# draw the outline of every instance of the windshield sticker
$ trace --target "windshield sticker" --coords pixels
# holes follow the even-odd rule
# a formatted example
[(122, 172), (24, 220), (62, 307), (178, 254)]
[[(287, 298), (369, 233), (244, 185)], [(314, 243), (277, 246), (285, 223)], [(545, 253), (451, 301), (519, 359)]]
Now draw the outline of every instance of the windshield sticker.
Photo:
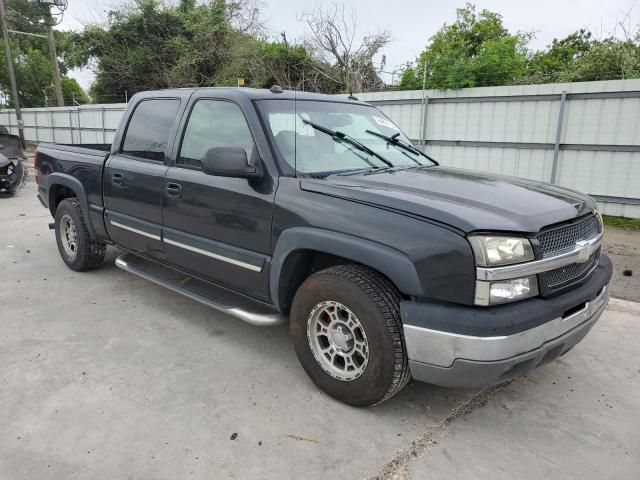
[(380, 125), (394, 130), (398, 130), (398, 127), (397, 127), (388, 119), (384, 117), (374, 116), (373, 117), (376, 123)]

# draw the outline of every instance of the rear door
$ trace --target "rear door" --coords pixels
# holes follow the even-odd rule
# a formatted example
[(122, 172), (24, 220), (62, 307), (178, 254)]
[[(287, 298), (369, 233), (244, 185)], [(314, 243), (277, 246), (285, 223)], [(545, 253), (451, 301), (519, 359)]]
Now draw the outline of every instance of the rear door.
[(162, 201), (164, 185), (164, 178), (167, 168), (166, 157), (168, 146), (172, 145), (181, 104), (180, 98), (143, 98), (135, 107), (128, 120), (123, 133), (114, 144), (119, 146), (108, 159), (103, 177), (103, 188), (105, 203), (105, 222), (111, 239), (122, 247), (158, 258), (164, 258), (161, 230), (162, 226)]
[[(250, 125), (260, 125), (251, 103), (243, 110), (238, 103), (227, 99), (207, 98), (196, 98), (184, 122), (182, 139), (176, 143), (175, 164), (167, 170), (163, 208), (164, 226), (163, 232), (167, 259), (172, 263), (201, 277), (260, 299), (269, 299), (268, 280), (272, 211), (277, 178), (268, 145), (261, 129), (256, 126), (252, 132)], [(252, 162), (260, 162), (264, 172), (263, 178), (257, 181), (208, 175), (201, 170), (200, 159), (211, 147), (242, 147)], [(246, 114), (255, 117), (248, 123)]]

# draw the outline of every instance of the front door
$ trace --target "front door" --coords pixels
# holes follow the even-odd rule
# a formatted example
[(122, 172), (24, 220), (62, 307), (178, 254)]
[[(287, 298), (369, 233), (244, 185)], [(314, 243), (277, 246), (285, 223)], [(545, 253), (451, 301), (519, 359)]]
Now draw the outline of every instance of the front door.
[(164, 177), (168, 167), (165, 164), (165, 157), (170, 135), (175, 123), (180, 104), (179, 99), (150, 99), (139, 102), (129, 120), (120, 148), (107, 160), (103, 180), (105, 203), (105, 222), (111, 239), (119, 245), (130, 250), (141, 252), (157, 258), (164, 258), (161, 234), (162, 222), (162, 200), (164, 188)]
[(175, 163), (166, 173), (163, 206), (164, 228), (164, 246), (168, 261), (201, 277), (259, 299), (268, 300), (268, 274), (272, 212), (274, 196), (274, 179), (266, 170), (262, 180), (254, 181), (238, 178), (228, 178), (205, 174), (201, 169), (200, 160), (206, 151), (214, 147), (234, 146), (243, 148), (252, 162), (261, 162), (260, 154), (241, 108), (235, 102), (206, 98), (202, 98), (194, 102), (186, 124), (182, 141), (177, 151)]

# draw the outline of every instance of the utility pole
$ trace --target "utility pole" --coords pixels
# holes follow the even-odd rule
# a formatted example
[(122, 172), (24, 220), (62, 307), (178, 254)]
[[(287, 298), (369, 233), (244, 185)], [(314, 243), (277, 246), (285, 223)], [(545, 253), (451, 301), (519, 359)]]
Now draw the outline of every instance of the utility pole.
[(58, 106), (63, 107), (65, 106), (61, 81), (61, 77), (60, 72), (55, 42), (54, 33), (52, 26), (53, 21), (49, 10), (48, 14), (49, 18), (47, 24), (48, 33), (47, 37), (49, 46), (51, 60), (53, 67), (53, 73), (55, 90)]
[(8, 71), (10, 79), (11, 88), (18, 128), (19, 137), (23, 148), (25, 147), (24, 132), (24, 126), (21, 112), (16, 79), (15, 74), (15, 68), (13, 56), (12, 54), (6, 17), (5, 2), (4, 0), (0, 0), (0, 20), (2, 24), (2, 28), (8, 67)]

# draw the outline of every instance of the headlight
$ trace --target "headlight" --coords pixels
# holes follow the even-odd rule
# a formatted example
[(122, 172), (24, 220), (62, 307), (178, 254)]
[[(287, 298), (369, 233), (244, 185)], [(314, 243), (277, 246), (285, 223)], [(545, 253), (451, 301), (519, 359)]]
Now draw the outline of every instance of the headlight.
[(476, 266), (487, 267), (515, 264), (533, 260), (535, 257), (529, 240), (520, 237), (498, 236), (473, 235), (468, 237), (475, 255)]
[(502, 281), (492, 282), (477, 281), (476, 285), (475, 304), (485, 306), (499, 304), (532, 297), (538, 295), (538, 288), (536, 275), (531, 276)]

